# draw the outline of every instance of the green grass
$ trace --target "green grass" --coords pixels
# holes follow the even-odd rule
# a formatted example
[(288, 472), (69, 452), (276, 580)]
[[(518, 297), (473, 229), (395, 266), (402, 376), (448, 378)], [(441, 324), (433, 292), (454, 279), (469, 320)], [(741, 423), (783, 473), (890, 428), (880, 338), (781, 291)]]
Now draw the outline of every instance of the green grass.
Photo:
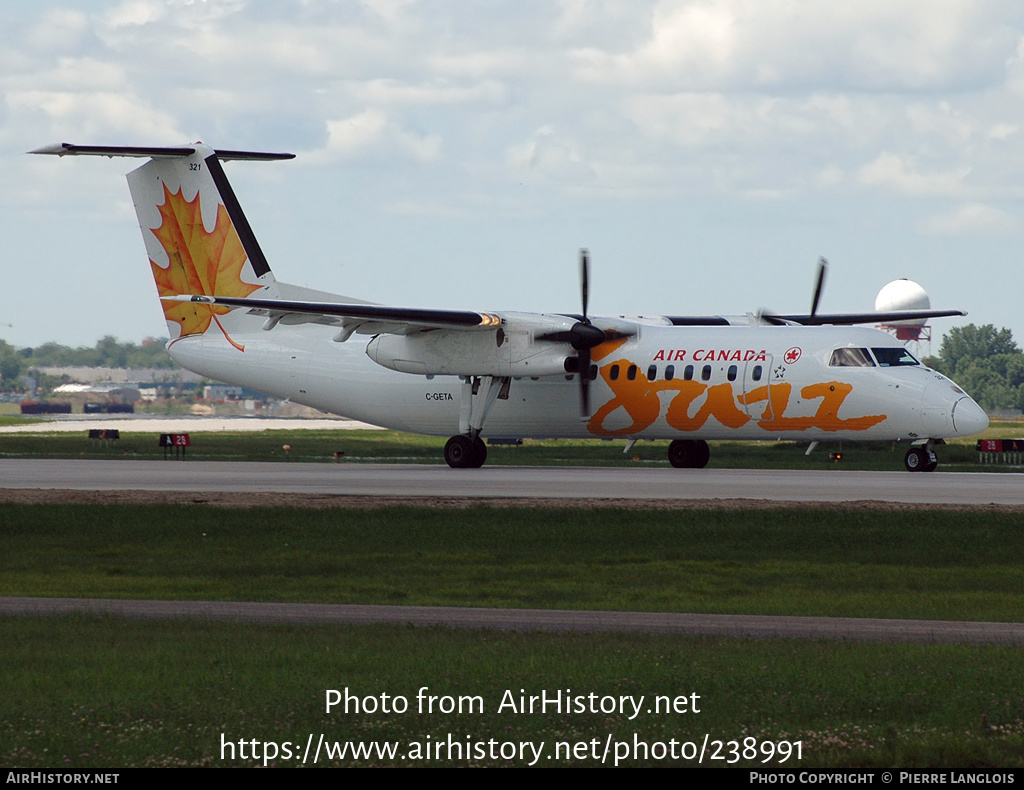
[[(191, 434), (192, 446), (186, 450), (187, 459), (206, 460), (299, 462), (335, 462), (335, 452), (345, 453), (343, 463), (417, 463), (442, 464), (445, 438), (419, 436), (391, 431), (361, 430), (272, 430), (248, 433), (211, 432)], [(710, 468), (749, 468), (902, 470), (907, 444), (822, 442), (810, 456), (806, 455), (807, 443), (713, 441)], [(522, 446), (490, 445), (488, 452), (488, 465), (527, 465), (668, 466), (667, 441), (637, 442), (628, 455), (623, 453), (626, 441), (576, 440), (526, 440)], [(69, 434), (0, 434), (0, 458), (52, 458), (159, 459), (165, 457), (156, 434), (121, 432), (121, 439), (104, 444), (87, 438), (86, 430)], [(1020, 471), (1002, 464), (979, 465), (973, 437), (936, 448), (943, 471)], [(989, 431), (996, 438), (1013, 435), (1024, 436), (1024, 426), (1012, 422), (1008, 428), (1001, 424)], [(829, 454), (833, 451), (842, 451), (842, 463), (831, 462)]]
[[(99, 618), (63, 617), (0, 619), (0, 763), (13, 768), (258, 765), (263, 761), (241, 758), (238, 741), (274, 742), (304, 745), (310, 734), (332, 741), (394, 742), (407, 754), (413, 742), (464, 740), (545, 744), (541, 765), (597, 765), (596, 759), (548, 760), (558, 743), (604, 743), (609, 734), (625, 743), (716, 740), (801, 741), (802, 758), (765, 766), (795, 770), (832, 767), (923, 768), (1024, 767), (1024, 676), (1018, 648), (738, 640), (629, 634), (569, 635), (381, 627), (259, 626), (182, 621), (146, 623)], [(582, 712), (498, 713), (504, 693), (535, 695), (562, 689), (577, 695), (644, 695), (647, 701), (640, 716)], [(326, 689), (346, 690), (359, 698), (402, 695), (410, 702), (407, 713), (387, 715), (324, 710)], [(484, 710), (450, 714), (417, 712), (416, 694), (424, 686), (430, 695), (480, 696)], [(321, 760), (320, 765), (526, 764), (530, 759), (423, 760), (392, 758)], [(651, 697), (695, 695), (699, 713), (647, 713)], [(234, 759), (222, 760), (221, 740), (235, 744)], [(639, 759), (624, 764), (666, 765), (674, 762)], [(274, 765), (296, 765), (300, 760), (276, 759)]]
[[(767, 768), (935, 768), (1024, 767), (1024, 671), (1019, 648), (706, 638), (632, 634), (545, 634), (379, 626), (282, 626), (64, 616), (0, 618), (0, 763), (14, 768), (251, 765), (262, 761), (242, 758), (237, 741), (305, 744), (307, 737), (400, 744), (405, 756), (388, 759), (337, 759), (319, 764), (424, 764), (407, 756), (410, 744), (441, 740), (544, 743), (547, 755), (560, 743), (651, 742), (719, 740), (801, 741), (802, 759)], [(666, 511), (548, 508), (223, 509), (204, 506), (1, 505), (0, 510), (0, 595), (29, 595), (433, 604), (1022, 620), (1024, 530), (1015, 514), (876, 511)], [(505, 690), (531, 695), (571, 688), (574, 694), (700, 696), (700, 714), (517, 714), (497, 712)], [(412, 702), (422, 686), (434, 694), (480, 696), (484, 712), (386, 715), (324, 711), (325, 689), (348, 689), (356, 696), (404, 695)], [(596, 765), (596, 759), (544, 760), (545, 765)], [(235, 759), (221, 760), (221, 740), (236, 744)], [(501, 765), (529, 762), (486, 758), (462, 763)], [(671, 764), (642, 758), (626, 764)]]
[(505, 509), (481, 506), (458, 510), (417, 507), (237, 510), (188, 505), (164, 506), (8, 505), (0, 506), (0, 595), (242, 600), (665, 611), (1020, 621), (1024, 615), (1024, 531), (1020, 514), (988, 512), (836, 510), (680, 511), (549, 508)]
[(41, 418), (31, 418), (19, 416), (12, 414), (6, 414), (0, 411), (0, 426), (11, 426), (33, 424), (40, 424), (46, 422)]

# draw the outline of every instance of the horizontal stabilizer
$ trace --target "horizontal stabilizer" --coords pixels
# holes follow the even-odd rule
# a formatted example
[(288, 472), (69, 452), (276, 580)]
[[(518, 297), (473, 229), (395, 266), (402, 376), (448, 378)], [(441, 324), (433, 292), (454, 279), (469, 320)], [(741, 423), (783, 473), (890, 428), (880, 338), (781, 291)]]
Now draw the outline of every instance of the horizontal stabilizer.
[[(61, 156), (78, 155), (116, 157), (166, 158), (185, 157), (195, 154), (197, 149), (190, 146), (164, 147), (98, 146), (79, 145), (67, 143), (62, 143), (43, 147), (29, 152), (33, 154), (41, 154)], [(255, 152), (232, 150), (214, 150), (220, 161), (235, 160), (269, 161), (293, 159), (296, 155), (289, 153)]]

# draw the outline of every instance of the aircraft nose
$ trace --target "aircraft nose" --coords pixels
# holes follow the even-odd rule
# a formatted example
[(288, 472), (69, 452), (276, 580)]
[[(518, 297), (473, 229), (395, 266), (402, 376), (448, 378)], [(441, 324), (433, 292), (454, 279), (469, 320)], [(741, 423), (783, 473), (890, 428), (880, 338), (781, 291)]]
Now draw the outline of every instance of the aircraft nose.
[(963, 397), (954, 403), (952, 413), (953, 427), (957, 434), (967, 436), (983, 432), (989, 425), (989, 419), (983, 409), (969, 397)]

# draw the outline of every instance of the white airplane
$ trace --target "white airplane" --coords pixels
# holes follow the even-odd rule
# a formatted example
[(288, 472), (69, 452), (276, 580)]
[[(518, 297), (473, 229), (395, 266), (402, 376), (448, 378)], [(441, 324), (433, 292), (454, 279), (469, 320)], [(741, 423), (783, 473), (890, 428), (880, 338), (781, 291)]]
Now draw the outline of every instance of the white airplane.
[(826, 315), (816, 313), (825, 271), (822, 260), (809, 315), (684, 316), (588, 316), (589, 266), (585, 250), (581, 256), (582, 313), (576, 314), (418, 309), (385, 306), (277, 282), (221, 167), (224, 160), (281, 160), (294, 155), (212, 149), (200, 143), (167, 148), (55, 145), (32, 152), (42, 154), (142, 157), (151, 160), (127, 176), (171, 338), (166, 348), (174, 361), (197, 373), (358, 420), (406, 432), (451, 436), (443, 453), (448, 465), (458, 468), (481, 467), (488, 451), (483, 438), (578, 438), (669, 439), (668, 459), (676, 467), (703, 468), (709, 459), (708, 439), (777, 440), (884, 440), (910, 443), (904, 462), (909, 471), (932, 471), (938, 466), (933, 447), (951, 437), (973, 435), (989, 426), (985, 412), (950, 379), (920, 364), (898, 340), (883, 331), (851, 325), (956, 315), (961, 311), (915, 311)]

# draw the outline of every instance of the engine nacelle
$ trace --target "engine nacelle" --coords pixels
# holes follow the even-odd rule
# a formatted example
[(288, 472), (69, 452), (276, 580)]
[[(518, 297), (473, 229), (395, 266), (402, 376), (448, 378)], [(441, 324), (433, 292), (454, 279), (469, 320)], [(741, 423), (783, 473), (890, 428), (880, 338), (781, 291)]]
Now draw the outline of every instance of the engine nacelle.
[(366, 353), (376, 363), (392, 370), (422, 375), (505, 376), (541, 376), (566, 374), (566, 358), (576, 355), (567, 343), (535, 340), (535, 336), (543, 333), (568, 329), (575, 321), (571, 318), (556, 316), (545, 317), (533, 316), (523, 322), (507, 316), (498, 328), (463, 330), (437, 329), (403, 335), (378, 335), (368, 343)]

